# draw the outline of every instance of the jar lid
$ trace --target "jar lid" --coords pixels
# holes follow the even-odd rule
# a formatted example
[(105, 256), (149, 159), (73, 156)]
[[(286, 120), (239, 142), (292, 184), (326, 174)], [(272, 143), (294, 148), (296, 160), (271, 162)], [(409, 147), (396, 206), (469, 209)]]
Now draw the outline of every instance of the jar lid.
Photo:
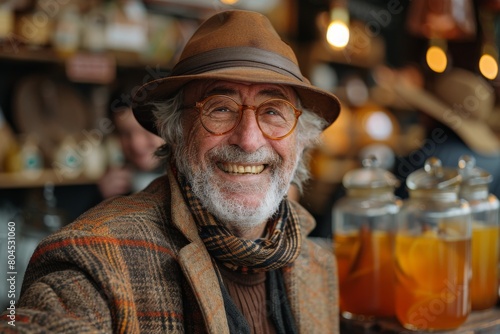
[(472, 186), (477, 185), (485, 185), (491, 183), (493, 179), (492, 175), (485, 170), (476, 166), (476, 160), (473, 156), (467, 155), (463, 155), (459, 157), (458, 167), (458, 171), (462, 178), (462, 182), (464, 185), (468, 185)]
[(375, 156), (371, 155), (361, 161), (364, 168), (355, 169), (346, 173), (343, 178), (343, 183), (344, 187), (349, 189), (358, 188), (371, 189), (389, 187), (394, 188), (399, 185), (399, 181), (393, 174), (386, 170), (379, 167), (380, 165)]
[(454, 186), (458, 186), (461, 181), (461, 176), (456, 169), (443, 167), (441, 160), (436, 157), (430, 157), (425, 161), (424, 168), (419, 169), (410, 174), (407, 179), (406, 182), (407, 187), (411, 190), (421, 189), (434, 190), (445, 190)]

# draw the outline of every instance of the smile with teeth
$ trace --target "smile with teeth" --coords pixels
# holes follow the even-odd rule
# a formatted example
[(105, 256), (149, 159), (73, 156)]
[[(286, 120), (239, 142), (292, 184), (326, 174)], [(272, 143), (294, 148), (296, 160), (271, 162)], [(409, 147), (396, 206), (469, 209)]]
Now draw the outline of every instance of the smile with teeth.
[(255, 166), (255, 165), (250, 166), (246, 165), (247, 166), (234, 164), (224, 163), (220, 163), (222, 164), (219, 164), (220, 169), (227, 173), (244, 174), (258, 174), (262, 172), (264, 170), (265, 166), (263, 165), (259, 165)]

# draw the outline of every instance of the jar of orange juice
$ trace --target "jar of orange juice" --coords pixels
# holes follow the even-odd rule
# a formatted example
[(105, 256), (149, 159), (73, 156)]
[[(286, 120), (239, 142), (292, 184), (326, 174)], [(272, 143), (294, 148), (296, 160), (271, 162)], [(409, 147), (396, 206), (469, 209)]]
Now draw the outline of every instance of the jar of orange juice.
[(402, 201), (394, 196), (394, 191), (399, 182), (393, 174), (379, 167), (378, 161), (373, 156), (363, 160), (363, 168), (355, 169), (345, 174), (343, 178), (343, 184), (346, 190), (346, 196), (338, 200), (333, 207), (333, 219), (334, 251), (338, 265), (338, 271), (341, 315), (346, 318), (365, 319), (375, 317), (394, 316), (394, 273), (393, 250), (395, 231), (395, 218)]
[(459, 198), (458, 193), (462, 177), (455, 168), (444, 168), (438, 158), (432, 157), (425, 162), (425, 166), (409, 175), (406, 181), (406, 185), (409, 191), (409, 198), (405, 200), (398, 216), (398, 229), (395, 241), (395, 259), (396, 269), (395, 297), (396, 317), (406, 329), (437, 331), (457, 328), (465, 321), (470, 312), (471, 246), (471, 210), (467, 201)]
[(499, 202), (495, 195), (489, 193), (488, 185), (492, 180), (492, 175), (486, 171), (476, 166), (476, 161), (473, 156), (464, 155), (459, 158), (458, 169), (463, 179), (460, 187), (459, 196), (468, 201), (471, 208), (472, 216), (472, 269), (471, 288), (470, 292), (471, 296), (471, 306), (472, 310), (484, 310), (492, 307), (497, 303), (498, 289), (499, 239)]

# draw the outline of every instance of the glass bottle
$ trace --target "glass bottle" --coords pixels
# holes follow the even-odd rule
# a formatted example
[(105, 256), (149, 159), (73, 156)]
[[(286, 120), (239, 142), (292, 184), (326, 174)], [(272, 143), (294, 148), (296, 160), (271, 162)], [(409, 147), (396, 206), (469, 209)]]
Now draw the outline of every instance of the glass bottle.
[(333, 207), (334, 250), (338, 265), (340, 301), (341, 313), (343, 317), (363, 320), (375, 317), (394, 316), (394, 275), (393, 252), (395, 225), (395, 218), (402, 201), (394, 196), (394, 191), (399, 182), (393, 174), (379, 167), (376, 158), (369, 157), (362, 162), (363, 168), (353, 170), (345, 174), (343, 178), (343, 184), (346, 189), (346, 196), (338, 200)]
[(22, 225), (19, 235), (17, 259), (16, 265), (18, 266), (18, 280), (22, 281), (32, 255), (41, 240), (59, 229), (66, 224), (66, 213), (57, 206), (57, 199), (55, 195), (55, 185), (49, 182), (44, 185), (42, 196), (44, 198), (39, 198), (40, 193), (36, 192), (31, 193), (26, 206), (22, 211), (20, 218)]
[(499, 239), (499, 202), (495, 195), (489, 193), (488, 185), (492, 180), (492, 175), (486, 171), (476, 166), (476, 161), (474, 157), (466, 155), (459, 157), (458, 170), (462, 177), (462, 181), (459, 193), (460, 198), (467, 200), (471, 208), (472, 216), (472, 256), (471, 260), (472, 266), (471, 291), (471, 306), (472, 310), (484, 310), (492, 307), (497, 303), (498, 289)]
[(410, 174), (406, 182), (410, 197), (404, 201), (397, 219), (398, 225), (395, 246), (396, 280), (395, 302), (397, 318), (405, 328), (413, 330), (447, 330), (459, 327), (466, 319), (470, 312), (471, 242), (471, 211), (468, 202), (458, 197), (461, 176), (455, 168), (444, 168), (439, 159), (432, 157), (426, 160), (424, 167)]

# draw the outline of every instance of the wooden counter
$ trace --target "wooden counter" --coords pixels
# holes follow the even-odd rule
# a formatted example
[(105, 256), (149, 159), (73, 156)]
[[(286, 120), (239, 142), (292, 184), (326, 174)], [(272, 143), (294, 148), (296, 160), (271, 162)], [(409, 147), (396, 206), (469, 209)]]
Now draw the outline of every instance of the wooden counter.
[[(366, 322), (351, 320), (341, 318), (340, 325), (342, 334), (401, 334), (424, 333), (430, 333), (425, 331), (420, 332), (408, 330), (402, 327), (395, 318), (380, 319)], [(455, 333), (462, 334), (496, 334), (500, 333), (500, 307), (495, 308), (482, 311), (475, 311), (470, 314), (467, 320), (463, 325), (456, 329), (451, 331), (440, 331), (436, 333), (443, 334)]]

